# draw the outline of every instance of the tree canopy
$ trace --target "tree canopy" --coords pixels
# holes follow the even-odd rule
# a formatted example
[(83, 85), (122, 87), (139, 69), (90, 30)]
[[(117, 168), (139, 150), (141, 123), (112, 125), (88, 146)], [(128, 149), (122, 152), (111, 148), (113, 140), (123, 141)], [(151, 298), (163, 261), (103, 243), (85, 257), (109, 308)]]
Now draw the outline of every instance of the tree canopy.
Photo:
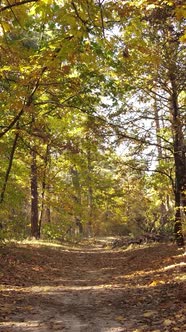
[(186, 131), (185, 50), (186, 33), (185, 26), (186, 7), (183, 1), (158, 0), (124, 1), (96, 0), (57, 1), (47, 0), (2, 0), (0, 7), (0, 63), (0, 90), (1, 94), (0, 133), (1, 165), (0, 173), (1, 237), (11, 237), (23, 238), (29, 236), (59, 239), (72, 236), (108, 234), (136, 234), (144, 232), (174, 233), (179, 247), (184, 245), (183, 225), (186, 209)]

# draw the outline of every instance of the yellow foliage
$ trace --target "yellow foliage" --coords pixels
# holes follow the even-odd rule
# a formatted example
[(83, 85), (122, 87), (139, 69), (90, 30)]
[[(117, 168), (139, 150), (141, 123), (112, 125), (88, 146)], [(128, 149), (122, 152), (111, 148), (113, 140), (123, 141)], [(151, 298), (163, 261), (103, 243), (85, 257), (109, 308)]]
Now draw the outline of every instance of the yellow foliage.
[(53, 3), (53, 0), (41, 0), (41, 2), (43, 2), (45, 4), (49, 5)]
[(186, 29), (184, 34), (180, 39), (181, 42), (186, 43)]
[(175, 11), (176, 17), (179, 21), (180, 20), (183, 18), (186, 18), (186, 5), (182, 5), (184, 6), (178, 6)]
[(11, 25), (7, 22), (1, 22), (2, 31), (3, 29), (6, 33), (7, 32), (11, 30)]

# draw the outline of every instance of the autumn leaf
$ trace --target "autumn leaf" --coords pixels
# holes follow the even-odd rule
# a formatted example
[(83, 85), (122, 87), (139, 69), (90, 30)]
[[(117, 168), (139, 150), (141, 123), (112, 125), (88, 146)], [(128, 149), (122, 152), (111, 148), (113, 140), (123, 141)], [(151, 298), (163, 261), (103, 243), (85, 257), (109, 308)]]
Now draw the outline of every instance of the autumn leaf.
[(153, 280), (149, 285), (149, 286), (153, 286), (151, 287), (155, 286), (166, 283), (162, 280)]
[(169, 326), (175, 323), (173, 322), (175, 321), (173, 321), (169, 319), (165, 319), (163, 323), (164, 326)]
[(126, 319), (126, 318), (120, 315), (121, 316), (116, 316), (115, 319), (116, 321), (121, 322), (125, 321)]
[(143, 313), (143, 317), (149, 318), (157, 314), (157, 311), (150, 310), (148, 311)]

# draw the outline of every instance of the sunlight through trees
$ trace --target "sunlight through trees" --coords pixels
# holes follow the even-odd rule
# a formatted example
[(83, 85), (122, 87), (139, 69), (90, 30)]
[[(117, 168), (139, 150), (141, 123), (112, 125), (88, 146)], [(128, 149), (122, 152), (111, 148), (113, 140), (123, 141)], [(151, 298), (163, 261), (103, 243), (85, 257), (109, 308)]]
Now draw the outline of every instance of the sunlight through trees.
[(1, 65), (0, 72), (0, 144), (1, 158), (0, 181), (0, 238), (14, 238), (23, 239), (29, 237), (63, 240), (85, 236), (104, 235), (139, 235), (145, 233), (174, 234), (178, 246), (182, 247), (184, 243), (186, 200), (186, 178), (185, 73), (185, 8), (184, 1), (134, 1), (99, 1), (89, 0), (67, 1), (36, 0), (12, 1), (2, 0), (0, 7), (0, 61)]

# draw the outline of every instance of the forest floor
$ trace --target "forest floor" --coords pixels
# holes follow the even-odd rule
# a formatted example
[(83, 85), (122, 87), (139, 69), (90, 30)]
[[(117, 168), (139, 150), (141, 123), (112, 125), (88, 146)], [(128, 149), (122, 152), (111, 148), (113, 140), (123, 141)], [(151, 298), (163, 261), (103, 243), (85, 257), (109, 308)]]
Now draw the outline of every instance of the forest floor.
[(0, 332), (50, 332), (54, 331), (71, 332), (168, 332), (174, 331), (181, 332), (186, 331), (186, 256), (183, 250), (178, 250), (174, 244), (154, 244), (128, 248), (127, 250), (103, 248), (101, 243), (87, 243), (73, 247), (69, 245), (56, 245), (40, 243), (11, 244), (0, 248)]

